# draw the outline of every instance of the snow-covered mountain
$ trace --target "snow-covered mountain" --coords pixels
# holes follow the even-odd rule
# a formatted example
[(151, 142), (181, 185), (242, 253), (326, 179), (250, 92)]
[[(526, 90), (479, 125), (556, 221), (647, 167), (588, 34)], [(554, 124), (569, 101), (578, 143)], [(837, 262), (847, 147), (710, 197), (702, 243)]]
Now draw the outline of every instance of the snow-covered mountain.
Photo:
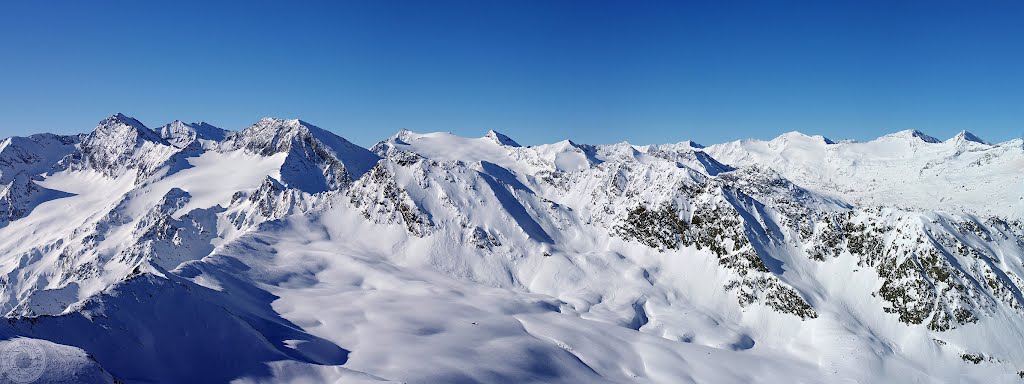
[(804, 187), (842, 198), (861, 205), (888, 205), (916, 211), (942, 210), (973, 213), (983, 216), (1003, 216), (1018, 219), (1024, 218), (1024, 202), (1021, 198), (1024, 179), (1019, 170), (1024, 169), (1024, 140), (1018, 139), (991, 145), (966, 130), (943, 142), (918, 131), (907, 130), (884, 136), (868, 142), (848, 142), (834, 143), (820, 136), (808, 136), (793, 131), (769, 141), (743, 140), (710, 146), (703, 150), (716, 159), (732, 166), (761, 165), (772, 169)]
[[(982, 382), (1024, 382), (1024, 176), (1024, 141), (991, 144), (966, 131), (944, 142), (916, 131), (900, 132), (861, 144), (790, 132), (768, 142), (747, 140), (705, 147), (691, 142), (660, 145), (588, 145), (569, 141), (529, 147), (493, 130), (478, 138), (402, 130), (368, 150), (304, 121), (266, 118), (238, 132), (178, 120), (155, 130), (118, 113), (82, 136), (37, 135), (0, 142), (0, 303), (8, 320), (0, 329), (0, 349), (36, 350), (42, 381), (122, 382), (646, 382)], [(10, 378), (25, 378), (38, 366), (21, 364)]]
[(48, 199), (59, 197), (59, 193), (41, 188), (33, 182), (35, 178), (51, 169), (55, 163), (75, 150), (75, 144), (79, 142), (79, 137), (44, 134), (38, 134), (27, 137), (11, 137), (0, 142), (0, 226), (25, 216), (37, 204)]
[(204, 122), (196, 123), (185, 123), (179, 120), (176, 120), (157, 129), (160, 137), (179, 148), (184, 148), (194, 143), (204, 146), (210, 143), (218, 143), (224, 140), (229, 132)]

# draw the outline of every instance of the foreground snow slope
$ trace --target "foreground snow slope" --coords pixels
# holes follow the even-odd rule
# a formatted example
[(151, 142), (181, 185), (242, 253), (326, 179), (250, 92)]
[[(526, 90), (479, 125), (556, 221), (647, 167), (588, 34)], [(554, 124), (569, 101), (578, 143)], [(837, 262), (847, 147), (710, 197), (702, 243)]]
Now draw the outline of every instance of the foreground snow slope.
[[(957, 382), (1019, 382), (1024, 368), (1024, 258), (1024, 227), (1019, 220), (1023, 188), (1014, 170), (1024, 156), (1019, 141), (990, 145), (967, 133), (943, 143), (918, 132), (903, 132), (866, 143), (839, 143), (793, 133), (769, 142), (744, 141), (704, 147), (688, 142), (664, 145), (586, 145), (568, 141), (528, 148), (493, 130), (480, 138), (402, 131), (367, 150), (301, 120), (264, 119), (239, 133), (177, 120), (154, 131), (119, 113), (80, 137), (10, 138), (0, 152), (3, 180), (14, 185), (16, 211), (0, 229), (0, 298), (8, 320), (0, 332), (8, 343), (25, 339), (64, 349), (69, 363), (50, 365), (42, 380), (157, 382), (738, 382)], [(993, 203), (954, 185), (984, 185)], [(75, 360), (87, 353), (96, 364)]]

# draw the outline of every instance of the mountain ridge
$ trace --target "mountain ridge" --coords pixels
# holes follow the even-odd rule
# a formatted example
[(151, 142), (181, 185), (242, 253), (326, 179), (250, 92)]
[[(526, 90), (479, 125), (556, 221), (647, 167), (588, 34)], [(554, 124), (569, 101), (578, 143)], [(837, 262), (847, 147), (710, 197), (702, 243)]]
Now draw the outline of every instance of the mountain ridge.
[[(178, 121), (153, 130), (119, 113), (101, 122), (92, 134), (50, 142), (52, 157), (9, 163), (19, 187), (9, 189), (17, 210), (0, 229), (0, 301), (9, 320), (0, 330), (5, 336), (40, 340), (93, 354), (99, 366), (82, 366), (121, 379), (154, 381), (237, 380), (254, 382), (282, 380), (632, 382), (791, 380), (820, 381), (833, 375), (863, 382), (944, 378), (976, 382), (1015, 377), (1024, 367), (1024, 352), (1017, 341), (1024, 336), (1024, 233), (1020, 181), (1013, 171), (1024, 162), (1024, 149), (1015, 141), (996, 144), (935, 139), (911, 130), (864, 143), (836, 142), (792, 132), (770, 141), (745, 140), (703, 147), (690, 142), (656, 145), (556, 143), (524, 147), (495, 130), (477, 138), (403, 130), (367, 149), (305, 121), (265, 118), (237, 133)], [(169, 362), (198, 367), (193, 371), (159, 369)], [(244, 354), (221, 354), (233, 345), (248, 345)]]

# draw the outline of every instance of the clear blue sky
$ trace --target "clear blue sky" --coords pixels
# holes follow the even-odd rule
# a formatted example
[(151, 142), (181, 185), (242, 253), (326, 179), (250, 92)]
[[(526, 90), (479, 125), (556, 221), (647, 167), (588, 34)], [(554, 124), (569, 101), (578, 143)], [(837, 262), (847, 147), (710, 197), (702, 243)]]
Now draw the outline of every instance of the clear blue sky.
[(89, 131), (106, 116), (120, 111), (155, 127), (175, 119), (206, 122), (237, 131), (264, 116), (304, 119), (367, 146), (403, 128), (480, 136), (488, 129), (500, 130), (527, 145), (566, 139), (595, 144), (628, 141), (639, 144), (685, 140), (712, 143), (748, 137), (770, 138), (790, 129), (837, 138), (868, 139), (897, 130), (914, 128), (944, 139), (965, 128), (993, 142), (1024, 135), (1024, 1), (703, 1), (699, 2), (478, 0), (461, 2), (368, 0), (347, 2), (33, 1), (5, 2), (0, 5), (0, 134), (7, 136), (45, 131), (68, 133)]

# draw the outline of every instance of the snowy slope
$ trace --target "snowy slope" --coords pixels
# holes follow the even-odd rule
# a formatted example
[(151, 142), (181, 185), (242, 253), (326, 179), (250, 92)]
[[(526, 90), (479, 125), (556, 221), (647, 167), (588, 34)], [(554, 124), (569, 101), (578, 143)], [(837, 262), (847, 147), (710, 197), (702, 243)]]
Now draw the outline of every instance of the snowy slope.
[(1017, 139), (997, 144), (989, 144), (966, 130), (943, 142), (917, 131), (903, 131), (866, 142), (849, 142), (833, 143), (819, 136), (813, 137), (794, 132), (784, 134), (770, 141), (744, 140), (710, 146), (703, 151), (731, 166), (763, 165), (772, 168), (800, 185), (865, 205), (881, 205), (920, 210), (943, 210), (1018, 218), (1024, 218), (1024, 201), (1021, 197), (1024, 186), (1024, 176), (1018, 171), (1024, 168), (1024, 140)]
[(49, 134), (38, 134), (27, 137), (9, 137), (0, 142), (0, 183), (6, 183), (13, 179), (18, 173), (22, 172), (32, 176), (47, 172), (55, 163), (74, 151), (74, 146), (80, 139), (76, 136), (64, 136)]
[(11, 137), (0, 142), (0, 226), (25, 216), (40, 203), (50, 199), (61, 197), (60, 193), (42, 188), (34, 182), (40, 174), (50, 171), (56, 162), (73, 152), (80, 137), (48, 134), (38, 134), (27, 137)]
[[(717, 382), (967, 382), (1019, 382), (1024, 365), (1024, 227), (1019, 220), (1023, 189), (1014, 168), (1022, 161), (1020, 141), (991, 145), (967, 132), (944, 142), (910, 130), (865, 143), (841, 143), (791, 132), (769, 142), (743, 141), (705, 147), (689, 142), (660, 145), (587, 145), (569, 141), (529, 147), (493, 130), (478, 138), (402, 130), (368, 150), (304, 121), (266, 118), (239, 132), (177, 121), (154, 130), (118, 113), (82, 138), (7, 139), (0, 153), (3, 174), (27, 207), (0, 228), (0, 299), (7, 317), (0, 346), (27, 338), (65, 352), (44, 372), (43, 381), (140, 382)], [(989, 202), (964, 185), (984, 185)], [(34, 145), (47, 150), (11, 150)]]

